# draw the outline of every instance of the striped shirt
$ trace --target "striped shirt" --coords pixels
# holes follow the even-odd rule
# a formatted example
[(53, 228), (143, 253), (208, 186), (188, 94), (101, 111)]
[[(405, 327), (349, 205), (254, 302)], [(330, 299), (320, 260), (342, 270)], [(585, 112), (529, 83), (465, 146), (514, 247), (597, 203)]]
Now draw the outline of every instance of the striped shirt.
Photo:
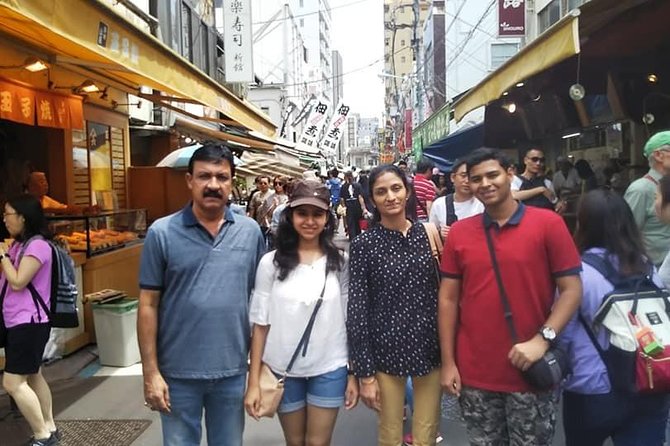
[(427, 202), (431, 202), (435, 200), (436, 196), (435, 187), (432, 181), (421, 174), (416, 174), (414, 178), (414, 187), (417, 200), (417, 219), (428, 220), (428, 215)]

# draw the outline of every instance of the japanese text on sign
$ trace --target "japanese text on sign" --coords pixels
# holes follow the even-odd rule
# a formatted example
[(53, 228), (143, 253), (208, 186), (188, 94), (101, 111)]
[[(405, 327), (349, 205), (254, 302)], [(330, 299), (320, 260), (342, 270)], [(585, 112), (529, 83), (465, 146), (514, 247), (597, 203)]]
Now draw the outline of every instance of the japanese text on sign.
[(312, 147), (316, 147), (318, 138), (323, 128), (326, 121), (326, 116), (331, 104), (324, 100), (319, 100), (313, 108), (305, 124), (302, 135), (298, 141), (300, 143)]
[(335, 109), (329, 125), (321, 142), (321, 147), (327, 150), (335, 150), (342, 136), (342, 127), (346, 119), (350, 109), (351, 108), (342, 102), (341, 101)]
[(253, 82), (252, 46), (251, 5), (250, 0), (223, 0), (224, 33), (225, 75), (226, 82)]

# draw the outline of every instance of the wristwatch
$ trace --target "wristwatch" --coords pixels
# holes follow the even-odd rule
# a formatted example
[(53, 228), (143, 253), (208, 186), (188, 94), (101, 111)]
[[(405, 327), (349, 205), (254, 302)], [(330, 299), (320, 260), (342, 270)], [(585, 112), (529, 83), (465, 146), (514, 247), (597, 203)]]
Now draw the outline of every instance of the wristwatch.
[(548, 326), (543, 326), (539, 331), (539, 333), (545, 340), (551, 344), (553, 344), (557, 337), (556, 333), (554, 329)]

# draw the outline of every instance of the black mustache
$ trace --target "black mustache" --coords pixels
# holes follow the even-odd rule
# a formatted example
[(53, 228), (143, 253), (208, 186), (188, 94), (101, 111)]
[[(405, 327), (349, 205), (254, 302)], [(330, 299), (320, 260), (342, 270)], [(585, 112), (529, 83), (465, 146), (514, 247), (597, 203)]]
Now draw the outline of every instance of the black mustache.
[(204, 197), (223, 198), (222, 194), (219, 192), (215, 190), (206, 190), (202, 193)]

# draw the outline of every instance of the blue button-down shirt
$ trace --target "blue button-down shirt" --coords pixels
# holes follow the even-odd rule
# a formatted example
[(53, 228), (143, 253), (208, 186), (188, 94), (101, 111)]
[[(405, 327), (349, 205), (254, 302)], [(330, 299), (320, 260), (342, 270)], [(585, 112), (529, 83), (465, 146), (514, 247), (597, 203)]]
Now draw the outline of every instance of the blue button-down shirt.
[(257, 224), (250, 218), (234, 214), (227, 208), (225, 212), (225, 221), (215, 238), (197, 221), (190, 204), (178, 212), (158, 220), (149, 228), (145, 242), (140, 267), (140, 288), (161, 291), (158, 317), (157, 352), (160, 372), (165, 376), (174, 378), (213, 379), (246, 373), (250, 333), (248, 318), (248, 305), (255, 278), (256, 268), (264, 252), (263, 237)]
[[(611, 388), (606, 368), (587, 333), (575, 314), (559, 337), (560, 344), (567, 349), (568, 355), (571, 361), (572, 372), (564, 384), (564, 389), (573, 392), (583, 394), (604, 394), (609, 393)], [(603, 297), (614, 289), (613, 285), (593, 267), (587, 263), (583, 263), (581, 276), (583, 287), (583, 295), (579, 310), (586, 321), (593, 326), (594, 317), (603, 301)], [(609, 346), (606, 330), (602, 328), (596, 332), (596, 336), (601, 346), (606, 350)], [(605, 255), (605, 250), (601, 248), (593, 248), (586, 251), (601, 256)], [(655, 272), (653, 279), (658, 286), (662, 286), (662, 282)]]

